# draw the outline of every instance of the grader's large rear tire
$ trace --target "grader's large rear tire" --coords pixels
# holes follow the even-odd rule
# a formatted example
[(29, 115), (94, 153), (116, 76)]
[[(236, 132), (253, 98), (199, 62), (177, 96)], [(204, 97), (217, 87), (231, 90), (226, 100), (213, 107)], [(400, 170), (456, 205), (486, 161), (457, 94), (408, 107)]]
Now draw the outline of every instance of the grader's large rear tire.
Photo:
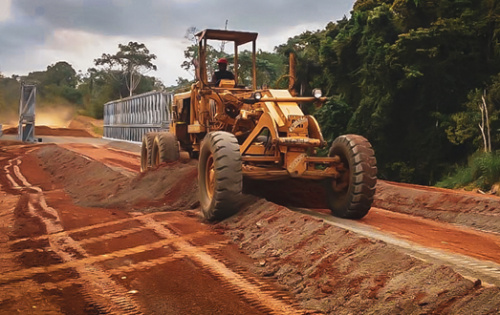
[(168, 132), (162, 132), (157, 134), (154, 140), (153, 148), (152, 153), (152, 164), (155, 168), (162, 163), (166, 162), (170, 162), (177, 161), (180, 155), (179, 144), (175, 135)]
[(352, 134), (340, 136), (334, 140), (329, 152), (329, 156), (339, 156), (344, 166), (344, 170), (339, 178), (333, 180), (328, 182), (327, 187), (328, 204), (333, 214), (339, 217), (353, 219), (359, 219), (365, 216), (371, 207), (373, 200), (377, 178), (377, 172), (376, 161), (372, 147), (368, 140), (361, 136)]
[(221, 220), (234, 214), (239, 210), (238, 203), (241, 198), (242, 188), (242, 164), (238, 141), (234, 135), (223, 131), (215, 131), (207, 134), (202, 142), (200, 150), (198, 167), (199, 185), (199, 195), (202, 214), (208, 221)]
[(155, 136), (159, 133), (155, 132), (151, 132), (143, 135), (142, 141), (141, 152), (141, 162), (140, 171), (143, 172), (147, 171), (152, 165), (152, 153)]

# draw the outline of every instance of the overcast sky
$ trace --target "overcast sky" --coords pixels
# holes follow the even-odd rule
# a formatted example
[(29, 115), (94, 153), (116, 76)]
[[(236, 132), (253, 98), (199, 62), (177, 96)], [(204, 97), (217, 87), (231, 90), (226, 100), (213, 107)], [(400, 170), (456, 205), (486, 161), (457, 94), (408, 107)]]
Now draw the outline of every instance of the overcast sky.
[(115, 54), (118, 50), (118, 44), (126, 44), (131, 41), (143, 42), (157, 57), (155, 63), (159, 70), (147, 74), (158, 77), (167, 85), (175, 84), (177, 77), (191, 78), (193, 77), (179, 66), (184, 60), (183, 50), (191, 43), (184, 38), (187, 29), (193, 26), (201, 30), (206, 28), (223, 29), (227, 19), (229, 29), (233, 30), (258, 32), (257, 48), (271, 52), (275, 46), (285, 43), (288, 38), (309, 30), (313, 31), (324, 28), (328, 22), (340, 20), (344, 15), (349, 17), (355, 0), (317, 0), (313, 1), (299, 0), (169, 0), (0, 0), (0, 73), (8, 77), (14, 74), (25, 75), (33, 71), (45, 70), (47, 66), (60, 61), (67, 61), (78, 71), (86, 72), (89, 67), (93, 67), (93, 60), (105, 53)]

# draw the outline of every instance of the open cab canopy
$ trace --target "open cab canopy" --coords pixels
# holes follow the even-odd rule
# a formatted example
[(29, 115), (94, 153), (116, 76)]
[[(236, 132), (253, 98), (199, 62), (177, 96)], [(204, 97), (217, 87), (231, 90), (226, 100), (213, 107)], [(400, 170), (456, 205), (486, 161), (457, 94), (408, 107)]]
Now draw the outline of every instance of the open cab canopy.
[(199, 79), (203, 87), (209, 86), (209, 81), (207, 73), (206, 57), (207, 49), (207, 40), (214, 40), (225, 41), (234, 43), (234, 74), (237, 81), (238, 75), (238, 47), (251, 42), (252, 44), (252, 78), (253, 90), (256, 90), (256, 41), (258, 34), (253, 32), (246, 32), (222, 30), (206, 29), (196, 34), (199, 44)]

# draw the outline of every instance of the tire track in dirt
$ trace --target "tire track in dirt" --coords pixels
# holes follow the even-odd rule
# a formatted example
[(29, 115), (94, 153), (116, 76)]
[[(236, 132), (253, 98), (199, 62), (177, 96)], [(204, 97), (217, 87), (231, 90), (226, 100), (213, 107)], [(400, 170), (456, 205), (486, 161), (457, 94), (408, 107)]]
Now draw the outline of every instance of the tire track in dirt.
[[(80, 278), (76, 279), (66, 279), (62, 281), (40, 283), (36, 285), (32, 284), (33, 280), (29, 279), (9, 282), (1, 285), (1, 288), (7, 293), (0, 299), (0, 303), (4, 300), (10, 298), (8, 292), (15, 292), (21, 290), (26, 293), (41, 293), (45, 290), (58, 290), (71, 287), (77, 285), (85, 285), (85, 280)], [(121, 276), (126, 273), (136, 271), (144, 271), (151, 268), (188, 257), (185, 253), (177, 252), (169, 256), (153, 259), (111, 269), (106, 269), (106, 275)], [(208, 252), (228, 244), (225, 242), (221, 242), (200, 247), (199, 250)], [(108, 260), (119, 257), (119, 256), (112, 255), (108, 257)], [(129, 251), (128, 254), (139, 252), (144, 252), (144, 250), (138, 251)], [(131, 295), (127, 291), (125, 295)], [(104, 261), (93, 261), (93, 263)], [(26, 278), (32, 276), (27, 274)], [(52, 271), (55, 269), (48, 268)]]
[[(187, 254), (189, 258), (200, 264), (219, 278), (223, 279), (225, 283), (231, 285), (236, 292), (250, 301), (256, 306), (259, 305), (272, 314), (302, 314), (305, 312), (298, 309), (290, 301), (282, 300), (284, 296), (280, 296), (280, 298), (276, 298), (271, 294), (262, 290), (263, 285), (256, 285), (246, 280), (243, 276), (227, 267), (220, 261), (208, 254), (200, 250), (186, 241), (180, 241), (173, 243), (173, 247), (183, 253)], [(172, 238), (177, 236), (168, 228), (168, 223), (159, 223), (151, 218), (148, 217), (139, 219), (145, 224), (144, 225), (149, 227), (158, 234), (166, 238)]]
[[(118, 276), (128, 272), (145, 270), (181, 259), (186, 258), (201, 266), (203, 270), (222, 282), (225, 288), (238, 294), (252, 306), (266, 313), (275, 314), (304, 314), (287, 295), (245, 273), (243, 268), (229, 268), (213, 254), (220, 248), (228, 245), (228, 241), (213, 242), (204, 246), (194, 246), (189, 243), (190, 239), (203, 236), (203, 231), (180, 235), (163, 227), (169, 223), (155, 221), (155, 213), (64, 231), (58, 212), (47, 204), (42, 189), (29, 183), (20, 170), (21, 158), (10, 159), (4, 169), (11, 188), (29, 196), (27, 205), (29, 214), (39, 219), (47, 231), (47, 235), (19, 239), (7, 242), (7, 246), (21, 246), (23, 242), (48, 241), (47, 245), (39, 250), (49, 251), (61, 258), (62, 262), (41, 267), (37, 266), (0, 274), (0, 287), (13, 290), (22, 287), (32, 287), (27, 292), (42, 294), (44, 290), (53, 290), (75, 286), (81, 287), (85, 299), (103, 313), (130, 314), (141, 314), (141, 309), (130, 293), (124, 287), (113, 280), (110, 276)], [(84, 248), (89, 245), (120, 238), (139, 232), (152, 230), (163, 239), (159, 241), (93, 256)], [(111, 260), (166, 247), (167, 245), (176, 251), (170, 256), (151, 259), (115, 268), (104, 268), (98, 264)], [(78, 274), (78, 279), (66, 279), (54, 282), (46, 282), (36, 286), (28, 286), (34, 276), (72, 269)], [(83, 237), (76, 240), (72, 237), (84, 232), (90, 232), (101, 228), (129, 222), (140, 222), (141, 226), (125, 229), (88, 238)], [(25, 253), (32, 253), (32, 249), (18, 250), (14, 255), (21, 256)]]
[[(100, 224), (90, 225), (79, 228), (67, 230), (64, 232), (72, 235), (75, 234), (105, 227), (109, 227), (123, 223), (137, 221), (136, 218), (131, 218), (121, 219), (109, 222), (102, 223)], [(9, 246), (13, 246), (20, 243), (31, 241), (39, 241), (48, 239), (48, 235), (35, 236), (37, 237), (25, 238), (18, 239), (5, 243)], [(155, 215), (155, 213), (151, 213), (144, 216), (151, 216)], [(55, 233), (56, 236), (59, 233)]]
[[(106, 261), (118, 258), (122, 258), (126, 256), (164, 247), (186, 239), (185, 237), (176, 237), (171, 239), (164, 239), (160, 241), (148, 244), (125, 249), (97, 256), (86, 256), (82, 258), (67, 261), (58, 264), (40, 267), (33, 267), (11, 272), (7, 272), (0, 275), (0, 284), (20, 280), (31, 277), (37, 274), (42, 274), (48, 272), (53, 272), (69, 268), (74, 268)], [(63, 236), (60, 238), (55, 238), (61, 242), (67, 238)], [(222, 246), (227, 243), (221, 243), (216, 246)], [(187, 256), (184, 253), (182, 257)], [(76, 251), (74, 248), (67, 248), (72, 249)], [(79, 245), (74, 247), (80, 247)]]
[(7, 165), (4, 166), (4, 173), (6, 177), (11, 184), (11, 188), (17, 190), (24, 188), (20, 186), (12, 176), (10, 173), (9, 169), (13, 167), (13, 160), (8, 160)]
[[(100, 268), (94, 265), (87, 263), (82, 263), (81, 257), (89, 258), (89, 256), (80, 244), (69, 236), (63, 229), (59, 216), (56, 210), (48, 206), (45, 200), (42, 189), (36, 186), (31, 185), (22, 174), (19, 167), (22, 161), (18, 158), (9, 161), (8, 165), (5, 169), (7, 175), (10, 175), (9, 166), (13, 169), (16, 179), (23, 184), (12, 188), (20, 190), (28, 188), (35, 190), (36, 194), (30, 193), (28, 204), (29, 213), (41, 221), (47, 231), (50, 247), (65, 263), (54, 266), (60, 267), (66, 265), (74, 268), (82, 280), (82, 286), (85, 299), (93, 302), (99, 309), (109, 313), (126, 314), (140, 314), (140, 308), (138, 304), (127, 296), (126, 291), (123, 287), (119, 286)], [(34, 274), (44, 273), (46, 269), (52, 269), (50, 267), (36, 267), (4, 274), (0, 275), (0, 283), (12, 281), (15, 279), (22, 279)], [(9, 178), (14, 186), (17, 182), (10, 176)], [(46, 216), (37, 209), (49, 214), (51, 216)]]

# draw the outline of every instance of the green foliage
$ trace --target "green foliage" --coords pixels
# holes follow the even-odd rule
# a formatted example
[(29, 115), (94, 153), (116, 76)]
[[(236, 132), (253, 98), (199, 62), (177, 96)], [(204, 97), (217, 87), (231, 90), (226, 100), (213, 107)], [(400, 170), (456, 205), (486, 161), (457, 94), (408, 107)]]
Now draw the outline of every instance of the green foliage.
[(500, 150), (495, 153), (477, 153), (470, 158), (467, 166), (463, 167), (457, 167), (452, 175), (450, 175), (443, 180), (437, 183), (437, 186), (447, 188), (471, 188), (478, 187), (484, 190), (488, 190), (495, 184), (500, 182)]
[[(324, 36), (324, 31), (317, 31), (315, 32), (308, 31), (288, 39), (288, 42), (275, 48), (276, 52), (283, 57), (283, 64), (288, 64), (288, 58), (291, 53), (295, 53), (297, 65), (296, 70), (296, 76), (294, 84), (294, 89), (302, 95), (306, 95), (311, 93), (312, 89), (323, 85), (324, 80), (322, 68), (320, 63), (319, 52), (321, 45), (321, 41)], [(281, 77), (288, 76), (289, 68), (285, 66), (282, 69), (282, 73)], [(286, 87), (282, 85), (276, 87), (283, 88), (288, 88), (288, 83)]]
[(326, 82), (322, 87), (331, 94), (338, 94), (351, 108), (352, 114), (345, 132), (362, 134), (372, 142), (376, 150), (379, 172), (383, 178), (427, 184), (435, 182), (441, 176), (447, 165), (462, 162), (481, 145), (481, 135), (477, 124), (481, 117), (477, 104), (478, 97), (475, 91), (487, 90), (493, 147), (498, 147), (498, 106), (500, 99), (496, 99), (496, 80), (491, 78), (500, 72), (499, 44), (500, 25), (498, 19), (500, 8), (491, 1), (454, 1), (448, 0), (424, 1), (397, 0), (393, 1), (357, 0), (351, 18), (327, 25), (319, 49), (320, 62)]
[(93, 132), (98, 135), (103, 136), (104, 132), (104, 128), (102, 127), (97, 126), (93, 126), (92, 129)]
[(323, 136), (327, 142), (331, 144), (335, 138), (345, 133), (346, 127), (348, 123), (352, 116), (352, 108), (346, 103), (340, 100), (336, 100), (335, 98), (330, 98), (325, 104), (314, 113), (314, 115), (317, 119), (322, 129)]
[(112, 73), (112, 71), (99, 70), (92, 68), (88, 69), (87, 73), (81, 80), (82, 82), (78, 88), (84, 96), (83, 104), (87, 114), (95, 118), (101, 119), (103, 116), (103, 112), (104, 104), (112, 100), (118, 99), (128, 95), (128, 90), (124, 82), (111, 79), (109, 78), (119, 76), (119, 72)]
[(446, 123), (446, 133), (449, 141), (456, 145), (462, 145), (471, 148), (479, 148), (484, 147), (481, 132), (479, 126), (482, 121), (480, 106), (483, 102), (482, 98), (484, 95), (488, 110), (489, 121), (492, 132), (492, 147), (499, 147), (500, 143), (500, 135), (498, 132), (500, 129), (500, 109), (498, 105), (500, 102), (500, 73), (489, 78), (490, 83), (486, 86), (484, 90), (476, 89), (470, 91), (467, 97), (467, 101), (460, 106), (460, 111), (452, 114)]
[[(215, 49), (213, 46), (207, 44), (206, 51), (206, 62), (208, 78), (210, 79), (212, 74), (218, 69), (217, 63), (218, 59), (223, 57), (227, 57), (227, 55), (220, 51)], [(198, 44), (193, 44), (184, 50), (184, 55), (186, 59), (181, 65), (182, 68), (193, 73), (193, 77), (195, 77), (196, 67), (199, 54), (198, 51)], [(228, 70), (231, 70), (231, 64)]]
[[(46, 71), (31, 72), (25, 77), (20, 78), (20, 81), (24, 81), (29, 83), (33, 83), (37, 85), (37, 93), (38, 103), (43, 104), (52, 102), (56, 104), (63, 103), (69, 103), (82, 105), (82, 96), (76, 87), (78, 82), (78, 77), (76, 72), (70, 64), (64, 61), (60, 61), (48, 66)], [(19, 100), (19, 93), (18, 90), (15, 96), (17, 103)], [(17, 91), (19, 88), (19, 83), (17, 83)]]
[(415, 177), (415, 168), (408, 165), (409, 164), (401, 161), (399, 161), (391, 164), (383, 171), (388, 172), (385, 176), (385, 177), (390, 178), (398, 178), (399, 181), (404, 182), (412, 182)]
[(19, 92), (20, 86), (15, 76), (10, 78), (0, 77), (0, 113), (2, 113), (2, 116), (12, 118), (16, 116), (17, 114), (19, 103)]
[[(257, 86), (264, 86), (273, 87), (276, 83), (283, 72), (286, 66), (282, 59), (279, 55), (267, 52), (258, 51), (256, 56)], [(252, 78), (252, 52), (245, 50), (238, 54), (238, 63), (239, 67), (238, 72), (238, 83), (247, 86), (251, 86)], [(234, 57), (231, 56), (228, 58), (230, 63), (234, 63)]]
[(60, 61), (53, 65), (47, 67), (47, 71), (43, 75), (44, 78), (43, 83), (48, 85), (52, 84), (56, 86), (63, 86), (68, 87), (75, 88), (77, 83), (77, 79), (76, 72), (71, 65), (64, 61)]
[(120, 82), (124, 82), (129, 92), (129, 96), (132, 96), (138, 87), (143, 77), (143, 73), (153, 70), (157, 70), (157, 67), (151, 62), (156, 59), (156, 55), (152, 54), (143, 43), (133, 42), (129, 42), (128, 45), (118, 44), (119, 51), (113, 55), (104, 53), (101, 57), (94, 60), (95, 65), (103, 67), (106, 73), (110, 74), (110, 78)]

